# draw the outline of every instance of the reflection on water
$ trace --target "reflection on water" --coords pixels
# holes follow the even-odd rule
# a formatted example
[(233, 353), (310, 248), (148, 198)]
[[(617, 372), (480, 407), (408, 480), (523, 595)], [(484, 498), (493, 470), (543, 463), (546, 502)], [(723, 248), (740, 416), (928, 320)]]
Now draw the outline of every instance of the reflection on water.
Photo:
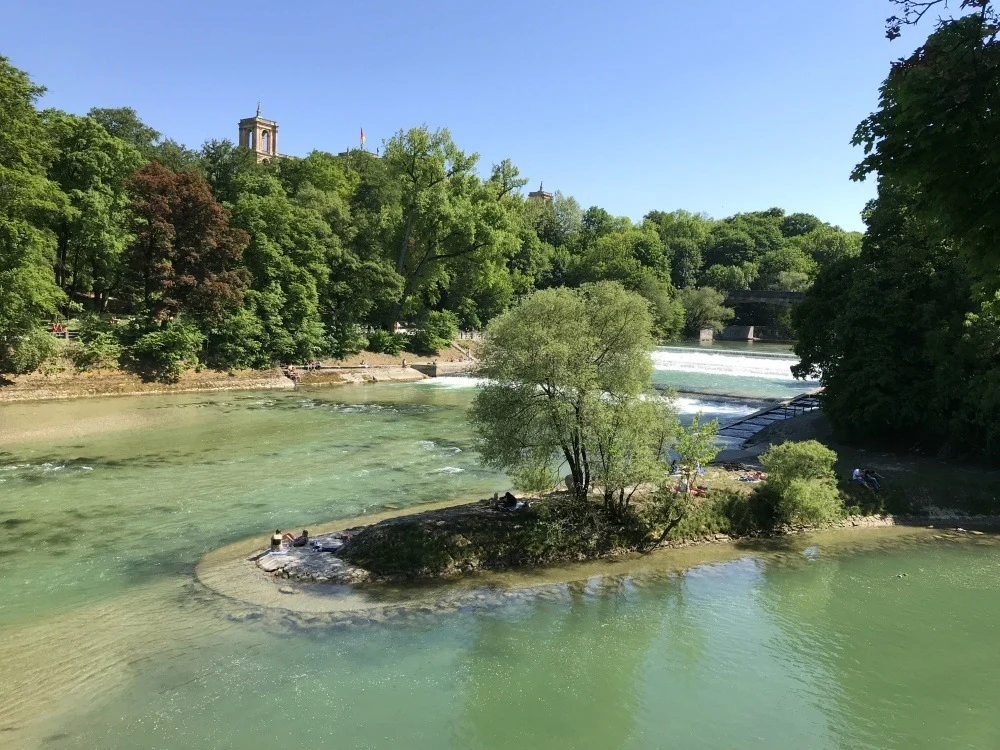
[[(619, 566), (593, 563), (583, 578), (545, 581), (510, 573), (478, 586), (448, 584), (386, 618), (321, 614), (250, 605), (188, 586), (132, 599), (138, 609), (116, 633), (115, 650), (132, 658), (110, 675), (130, 688), (69, 702), (47, 728), (50, 747), (167, 748), (266, 747), (285, 734), (307, 733), (309, 742), (349, 747), (626, 748), (699, 747), (819, 748), (992, 747), (998, 730), (993, 706), (997, 684), (998, 542), (995, 537), (936, 540), (928, 530), (837, 532), (794, 540), (779, 549), (684, 550), (636, 558)], [(166, 621), (167, 633), (140, 626), (141, 614)], [(697, 554), (733, 559), (687, 567)]]

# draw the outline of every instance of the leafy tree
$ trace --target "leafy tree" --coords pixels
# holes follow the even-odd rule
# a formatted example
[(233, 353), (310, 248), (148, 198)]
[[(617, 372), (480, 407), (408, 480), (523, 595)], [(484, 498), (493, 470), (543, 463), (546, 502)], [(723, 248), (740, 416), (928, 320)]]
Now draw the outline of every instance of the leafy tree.
[(756, 501), (773, 507), (773, 521), (780, 524), (822, 524), (836, 520), (842, 515), (843, 507), (837, 486), (833, 467), (836, 460), (836, 453), (814, 440), (799, 442), (788, 442), (770, 447), (761, 457), (761, 462), (767, 472), (767, 478), (758, 490)]
[(748, 290), (757, 275), (757, 265), (750, 263), (746, 263), (742, 266), (716, 264), (706, 269), (702, 276), (703, 285), (720, 291), (727, 292), (735, 290)]
[(246, 233), (229, 225), (229, 212), (216, 201), (204, 179), (194, 173), (172, 173), (157, 162), (151, 162), (136, 172), (128, 185), (133, 196), (132, 209), (136, 218), (135, 239), (129, 252), (130, 291), (145, 313), (154, 319), (162, 321), (184, 312), (207, 325), (240, 306), (247, 283), (247, 272), (236, 267), (248, 239)]
[(606, 507), (620, 515), (626, 512), (635, 493), (643, 486), (663, 480), (667, 473), (667, 461), (670, 448), (674, 441), (677, 418), (672, 402), (656, 394), (650, 393), (640, 400), (630, 396), (598, 398), (593, 404), (593, 410), (585, 435), (586, 444), (591, 447), (589, 458), (593, 484), (601, 491)]
[[(911, 55), (895, 63), (881, 90), (880, 109), (859, 125), (853, 143), (863, 146), (867, 155), (852, 174), (859, 180), (874, 172), (900, 186), (912, 189), (912, 210), (919, 214), (936, 238), (954, 240), (979, 268), (996, 274), (997, 261), (1000, 257), (1000, 198), (996, 178), (1000, 165), (996, 144), (1000, 139), (1000, 88), (995, 84), (1000, 70), (1000, 43), (996, 8), (987, 0), (965, 0), (960, 7), (975, 11), (967, 15), (941, 21), (937, 29)], [(899, 36), (901, 23), (915, 22), (938, 2), (916, 3), (902, 1), (903, 14), (889, 19), (889, 37)]]
[(787, 238), (795, 237), (809, 233), (817, 229), (822, 226), (822, 222), (812, 214), (800, 213), (794, 213), (786, 216), (782, 219), (780, 226), (780, 230), (783, 236)]
[(241, 191), (240, 177), (256, 171), (258, 167), (254, 153), (250, 149), (236, 146), (229, 140), (210, 140), (202, 146), (199, 156), (201, 169), (217, 200), (225, 204), (232, 204), (237, 201)]
[(198, 356), (204, 337), (195, 325), (178, 320), (170, 321), (162, 325), (149, 326), (149, 321), (137, 320), (130, 324), (124, 335), (128, 344), (123, 358), (127, 367), (141, 376), (143, 380), (171, 383), (177, 381), (185, 370), (198, 365)]
[(470, 417), (479, 438), (479, 453), (487, 465), (511, 471), (544, 462), (557, 453), (570, 470), (577, 499), (586, 499), (594, 477), (594, 432), (600, 432), (600, 403), (606, 398), (629, 404), (649, 387), (651, 371), (651, 319), (646, 301), (615, 283), (601, 282), (572, 290), (563, 288), (536, 291), (490, 323), (481, 356), (480, 371), (486, 380), (477, 393)]
[(496, 190), (480, 181), (474, 170), (478, 156), (466, 154), (458, 149), (445, 129), (433, 132), (425, 127), (401, 132), (387, 142), (383, 159), (389, 177), (400, 184), (399, 204), (383, 209), (380, 217), (385, 251), (395, 262), (395, 270), (404, 280), (402, 292), (385, 321), (387, 326), (398, 320), (413, 295), (423, 292), (433, 294), (433, 286), (446, 282), (449, 262), (483, 260), (495, 253), (513, 253), (517, 247), (511, 218)]
[(46, 318), (54, 313), (64, 298), (53, 278), (53, 237), (46, 228), (54, 216), (65, 210), (65, 200), (56, 186), (45, 175), (46, 164), (52, 156), (34, 102), (43, 90), (32, 83), (28, 76), (0, 56), (0, 373), (24, 373), (35, 369), (51, 352), (51, 341), (40, 328)]
[(289, 199), (279, 180), (274, 175), (252, 171), (236, 178), (240, 196), (232, 206), (231, 224), (247, 233), (249, 242), (241, 258), (249, 273), (251, 288), (261, 294), (250, 299), (262, 323), (267, 343), (264, 348), (270, 358), (283, 361), (311, 359), (327, 348), (326, 332), (321, 316), (321, 295), (328, 284), (331, 263), (341, 252), (339, 240), (318, 211), (297, 205)]
[(117, 331), (108, 321), (97, 315), (91, 314), (84, 317), (80, 325), (77, 342), (79, 349), (73, 359), (76, 367), (81, 370), (88, 370), (98, 368), (114, 368), (118, 366), (122, 352), (122, 348)]
[(110, 135), (130, 145), (140, 152), (147, 160), (150, 158), (156, 143), (160, 140), (161, 134), (141, 121), (133, 108), (127, 107), (117, 108), (92, 108), (88, 113), (88, 117), (100, 124)]
[(818, 270), (815, 261), (794, 244), (789, 243), (763, 254), (758, 265), (759, 271), (756, 286), (761, 289), (770, 290), (803, 291)]
[(673, 449), (676, 454), (683, 484), (688, 494), (692, 491), (699, 469), (712, 461), (721, 450), (716, 442), (719, 426), (717, 420), (702, 423), (702, 414), (698, 412), (687, 427), (676, 426), (676, 440)]
[(802, 361), (793, 369), (797, 375), (822, 374), (824, 409), (843, 437), (853, 439), (912, 439), (916, 434), (931, 442), (941, 442), (949, 438), (948, 414), (954, 411), (954, 398), (967, 392), (962, 354), (954, 349), (960, 341), (965, 315), (973, 310), (968, 265), (949, 244), (927, 239), (922, 222), (907, 209), (912, 192), (883, 185), (879, 197), (866, 211), (868, 227), (861, 256), (843, 259), (821, 271), (805, 300), (792, 313), (799, 339), (795, 349)]
[(143, 161), (137, 148), (109, 134), (96, 120), (89, 117), (78, 117), (55, 111), (48, 111), (43, 114), (47, 136), (57, 152), (47, 172), (68, 198), (66, 210), (55, 216), (52, 228), (57, 238), (56, 280), (69, 294), (90, 291), (95, 311), (103, 313), (120, 279), (122, 254), (132, 239), (131, 230), (130, 201), (126, 189), (127, 181)]
[(709, 328), (717, 332), (722, 330), (725, 326), (727, 321), (733, 318), (734, 314), (733, 309), (724, 306), (725, 296), (720, 292), (710, 287), (689, 287), (680, 291), (679, 298), (685, 312), (685, 321), (684, 330), (688, 335), (697, 336), (701, 330)]
[(417, 332), (412, 338), (412, 349), (415, 353), (431, 355), (448, 346), (458, 336), (458, 320), (456, 315), (450, 311), (430, 311), (422, 318)]

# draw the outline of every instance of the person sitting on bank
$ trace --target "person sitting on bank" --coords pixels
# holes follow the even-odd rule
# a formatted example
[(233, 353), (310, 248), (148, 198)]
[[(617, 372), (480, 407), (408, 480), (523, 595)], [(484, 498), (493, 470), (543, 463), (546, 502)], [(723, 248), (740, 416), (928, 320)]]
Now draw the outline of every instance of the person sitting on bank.
[(879, 492), (881, 488), (879, 479), (884, 478), (876, 473), (873, 469), (867, 468), (864, 469), (862, 474), (865, 484), (871, 487), (875, 492)]
[(294, 547), (304, 547), (308, 545), (309, 539), (308, 534), (308, 530), (303, 530), (302, 535), (301, 535), (293, 540), (292, 545)]
[(276, 551), (280, 549), (284, 538), (280, 530), (281, 529), (276, 529), (274, 533), (270, 539), (270, 543), (271, 551)]
[(862, 470), (859, 468), (855, 468), (852, 473), (851, 478), (852, 481), (867, 486), (864, 477)]

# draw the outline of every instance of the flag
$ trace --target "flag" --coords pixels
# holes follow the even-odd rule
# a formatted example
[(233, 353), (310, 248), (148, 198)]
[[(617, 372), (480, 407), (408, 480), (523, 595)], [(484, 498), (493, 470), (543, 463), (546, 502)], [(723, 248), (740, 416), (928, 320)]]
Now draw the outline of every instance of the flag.
[(364, 147), (366, 140), (366, 138), (364, 133), (363, 126), (360, 130), (360, 144), (362, 148)]

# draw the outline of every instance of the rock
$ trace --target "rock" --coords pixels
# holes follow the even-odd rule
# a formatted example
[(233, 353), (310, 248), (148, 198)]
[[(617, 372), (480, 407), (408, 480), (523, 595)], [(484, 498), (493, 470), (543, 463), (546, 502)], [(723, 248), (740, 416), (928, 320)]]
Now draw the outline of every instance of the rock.
[(266, 572), (272, 573), (284, 567), (289, 561), (286, 555), (274, 555), (268, 554), (257, 560), (257, 565)]
[(963, 532), (963, 534), (966, 530), (963, 528), (959, 527), (955, 527), (954, 531), (959, 532)]
[(294, 594), (296, 591), (294, 587), (290, 586), (282, 586), (278, 588), (279, 593), (286, 594)]
[(975, 530), (968, 532), (974, 535), (984, 535), (984, 532), (976, 530)]

